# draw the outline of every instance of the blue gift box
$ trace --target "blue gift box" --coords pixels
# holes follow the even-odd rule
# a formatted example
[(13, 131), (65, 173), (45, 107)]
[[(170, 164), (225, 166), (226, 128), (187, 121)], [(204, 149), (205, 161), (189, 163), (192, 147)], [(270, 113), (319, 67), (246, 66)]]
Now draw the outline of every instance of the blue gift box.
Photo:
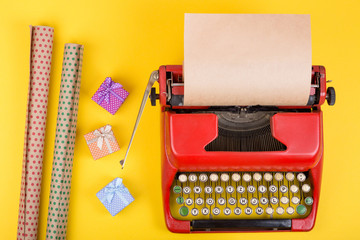
[(115, 179), (98, 192), (96, 195), (110, 213), (113, 217), (114, 216), (131, 203), (134, 199), (127, 188), (123, 185), (122, 180), (121, 178), (115, 178)]

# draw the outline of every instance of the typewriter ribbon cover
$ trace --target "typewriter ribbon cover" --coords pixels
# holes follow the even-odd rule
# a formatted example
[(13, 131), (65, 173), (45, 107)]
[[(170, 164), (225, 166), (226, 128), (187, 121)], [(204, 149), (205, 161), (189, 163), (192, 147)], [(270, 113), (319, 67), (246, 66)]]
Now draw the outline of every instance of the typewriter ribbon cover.
[(264, 14), (185, 14), (184, 52), (184, 105), (191, 106), (226, 106), (235, 105), (246, 106), (250, 105), (303, 106), (307, 104), (310, 92), (311, 82), (311, 71), (312, 67), (310, 15)]

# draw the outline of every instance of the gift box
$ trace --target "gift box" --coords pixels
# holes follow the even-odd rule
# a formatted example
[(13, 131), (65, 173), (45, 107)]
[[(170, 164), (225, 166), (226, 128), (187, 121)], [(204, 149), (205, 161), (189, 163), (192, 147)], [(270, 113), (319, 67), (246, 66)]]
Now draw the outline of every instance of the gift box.
[(134, 201), (134, 199), (127, 188), (123, 185), (122, 180), (121, 178), (115, 178), (115, 179), (98, 192), (96, 195), (101, 202), (102, 202), (105, 207), (110, 213), (113, 217), (132, 202)]
[(100, 87), (93, 96), (92, 99), (94, 101), (109, 112), (114, 115), (116, 112), (120, 107), (128, 96), (130, 94), (124, 89), (123, 89), (121, 84), (113, 82), (111, 78), (107, 77)]
[(95, 161), (96, 160), (100, 158), (101, 158), (119, 150), (120, 150), (119, 146), (114, 135), (110, 125), (106, 125), (106, 126), (100, 128), (94, 131), (89, 133), (84, 136), (91, 153)]

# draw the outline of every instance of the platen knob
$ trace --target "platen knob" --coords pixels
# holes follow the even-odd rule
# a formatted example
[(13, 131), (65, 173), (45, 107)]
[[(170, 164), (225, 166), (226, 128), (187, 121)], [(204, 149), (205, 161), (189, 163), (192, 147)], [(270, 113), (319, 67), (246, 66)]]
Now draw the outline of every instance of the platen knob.
[(335, 89), (332, 87), (328, 87), (327, 90), (326, 98), (328, 105), (332, 106), (334, 105), (336, 100), (336, 96)]
[(159, 94), (156, 94), (156, 88), (152, 87), (154, 88), (151, 88), (151, 92), (149, 96), (150, 100), (151, 100), (151, 104), (152, 106), (156, 106), (156, 100), (159, 99)]

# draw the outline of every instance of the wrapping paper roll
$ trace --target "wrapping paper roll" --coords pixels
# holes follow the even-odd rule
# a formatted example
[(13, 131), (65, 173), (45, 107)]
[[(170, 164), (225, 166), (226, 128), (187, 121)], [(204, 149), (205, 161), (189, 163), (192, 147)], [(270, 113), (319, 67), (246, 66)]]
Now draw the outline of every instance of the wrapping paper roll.
[(17, 239), (25, 240), (37, 239), (38, 219), (39, 214), (40, 194), (43, 159), (44, 142), (46, 122), (50, 73), (53, 44), (53, 28), (44, 26), (30, 26), (31, 30), (30, 74), (27, 111), (26, 121), (22, 175), (18, 222), (18, 226)]
[(57, 123), (55, 142), (53, 164), (50, 192), (47, 226), (46, 239), (66, 239), (67, 221), (71, 183), (73, 160), (76, 132), (77, 116), (82, 64), (83, 46), (76, 44), (65, 44), (64, 53), (58, 110)]

